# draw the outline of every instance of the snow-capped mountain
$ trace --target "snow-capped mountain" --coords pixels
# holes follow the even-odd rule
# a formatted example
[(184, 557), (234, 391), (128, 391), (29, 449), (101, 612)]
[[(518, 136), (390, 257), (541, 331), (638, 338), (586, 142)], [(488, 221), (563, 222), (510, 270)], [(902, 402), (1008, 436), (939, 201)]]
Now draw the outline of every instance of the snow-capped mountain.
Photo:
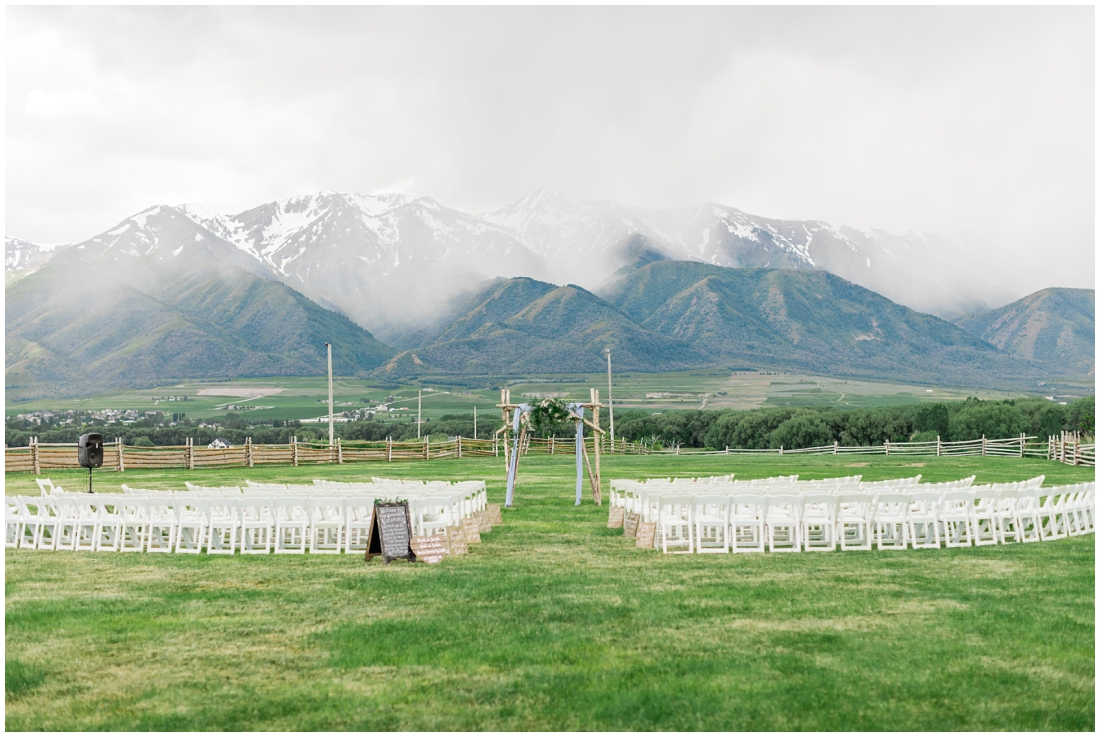
[[(633, 255), (627, 246), (642, 236), (648, 247), (672, 259), (700, 261), (722, 266), (827, 270), (915, 309), (944, 314), (1012, 298), (976, 284), (980, 266), (961, 262), (953, 245), (942, 237), (913, 233), (902, 235), (830, 225), (822, 222), (762, 218), (725, 205), (711, 203), (689, 208), (654, 210), (608, 202), (576, 200), (549, 190), (539, 190), (503, 207), (475, 215), (446, 207), (432, 199), (398, 194), (364, 195), (328, 191), (267, 203), (237, 214), (212, 213), (197, 205), (157, 206), (123, 221), (115, 228), (77, 247), (133, 256), (157, 251), (157, 259), (214, 248), (203, 257), (220, 259), (231, 249), (251, 262), (251, 270), (286, 283), (324, 305), (337, 307), (385, 341), (424, 322), (444, 303), (484, 278), (522, 276), (597, 289)], [(22, 241), (7, 239), (6, 267), (9, 274), (43, 262), (52, 252)]]
[(57, 250), (65, 248), (69, 244), (37, 244), (11, 237), (5, 237), (5, 271), (7, 275), (24, 275), (32, 272), (47, 262)]

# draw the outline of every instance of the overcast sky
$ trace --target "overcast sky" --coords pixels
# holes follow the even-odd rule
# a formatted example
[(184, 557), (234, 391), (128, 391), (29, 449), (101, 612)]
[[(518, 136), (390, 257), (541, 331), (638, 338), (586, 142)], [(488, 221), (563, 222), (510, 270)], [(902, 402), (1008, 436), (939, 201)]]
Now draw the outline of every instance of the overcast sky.
[(1058, 8), (80, 8), (8, 7), (6, 11), (6, 234), (42, 243), (80, 241), (153, 204), (190, 202), (230, 211), (317, 189), (365, 192), (401, 190), (473, 212), (498, 206), (544, 186), (575, 197), (669, 207), (716, 201), (764, 216), (821, 219), (837, 224), (965, 235), (966, 246), (1012, 262), (1021, 286), (1094, 286), (1094, 9)]

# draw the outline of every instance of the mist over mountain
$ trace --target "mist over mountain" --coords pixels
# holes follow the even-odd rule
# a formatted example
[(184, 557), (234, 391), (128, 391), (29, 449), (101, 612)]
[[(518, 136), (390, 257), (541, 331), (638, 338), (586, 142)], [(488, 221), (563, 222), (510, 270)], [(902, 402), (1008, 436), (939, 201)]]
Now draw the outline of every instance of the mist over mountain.
[[(830, 225), (820, 221), (779, 220), (755, 216), (725, 205), (710, 203), (690, 208), (648, 210), (610, 202), (576, 200), (548, 190), (541, 190), (482, 214), (468, 214), (425, 197), (415, 198), (400, 194), (366, 195), (324, 192), (268, 203), (231, 215), (210, 212), (198, 205), (182, 205), (175, 209), (254, 260), (264, 274), (288, 284), (320, 304), (336, 308), (384, 340), (396, 342), (438, 315), (439, 305), (466, 292), (487, 278), (523, 276), (559, 284), (573, 283), (593, 291), (634, 258), (639, 238), (655, 257), (702, 262), (720, 266), (828, 271), (915, 309), (950, 316), (971, 313), (1005, 303), (1019, 295), (1005, 294), (995, 277), (984, 283), (978, 275), (988, 270), (963, 259), (950, 241), (930, 234), (897, 234)], [(8, 271), (19, 268), (19, 257), (39, 263), (47, 258), (28, 245), (8, 249)]]
[(374, 373), (379, 376), (394, 378), (411, 376), (448, 374), (483, 375), (512, 375), (548, 372), (600, 371), (605, 365), (604, 349), (610, 347), (616, 355), (616, 365), (625, 370), (656, 371), (676, 370), (709, 363), (709, 357), (681, 341), (642, 328), (618, 309), (577, 285), (559, 286), (523, 277), (494, 280), (460, 303), (437, 328), (421, 335), (421, 345), (401, 353)]

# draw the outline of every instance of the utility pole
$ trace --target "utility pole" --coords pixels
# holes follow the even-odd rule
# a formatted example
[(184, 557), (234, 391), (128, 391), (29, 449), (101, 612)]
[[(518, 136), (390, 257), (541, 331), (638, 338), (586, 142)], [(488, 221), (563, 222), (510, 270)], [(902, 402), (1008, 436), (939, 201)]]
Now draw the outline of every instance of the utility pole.
[(422, 396), (422, 389), (418, 389), (418, 411), (417, 428), (418, 432), (417, 437), (419, 440), (421, 437), (421, 418)]
[(606, 348), (605, 352), (607, 356), (608, 388), (608, 406), (610, 429), (610, 438), (612, 449), (614, 449), (614, 441), (615, 437), (614, 430), (614, 420), (612, 394), (611, 352), (610, 348)]
[(328, 422), (329, 436), (329, 445), (331, 449), (334, 442), (333, 398), (332, 361), (332, 348), (331, 343), (326, 342), (328, 363), (328, 410), (329, 418)]

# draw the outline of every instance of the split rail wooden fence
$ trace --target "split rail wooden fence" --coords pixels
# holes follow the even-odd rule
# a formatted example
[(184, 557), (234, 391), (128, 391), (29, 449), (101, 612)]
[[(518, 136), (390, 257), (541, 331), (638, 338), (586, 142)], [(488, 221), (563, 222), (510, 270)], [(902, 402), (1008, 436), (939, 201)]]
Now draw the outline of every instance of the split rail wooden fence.
[[(150, 447), (123, 445), (120, 438), (104, 444), (104, 470), (124, 471), (135, 469), (250, 467), (258, 465), (293, 465), (424, 460), (470, 457), (500, 456), (503, 451), (497, 440), (484, 440), (459, 437), (444, 441), (337, 441), (334, 445), (298, 442), (296, 438), (287, 444), (253, 444), (250, 440), (239, 446), (219, 449), (193, 445)], [(640, 455), (722, 455), (869, 454), (927, 456), (975, 456), (1043, 458), (1072, 465), (1095, 466), (1095, 443), (1083, 443), (1080, 436), (1072, 433), (1063, 433), (1041, 442), (1035, 437), (1022, 435), (1017, 438), (946, 442), (941, 441), (892, 443), (874, 446), (842, 446), (838, 444), (801, 449), (743, 449), (705, 450), (677, 446), (658, 449), (648, 445), (619, 439), (612, 444), (606, 440), (600, 449), (605, 453)], [(33, 438), (30, 447), (5, 448), (5, 472), (40, 472), (46, 469), (78, 469), (76, 444), (44, 444)], [(524, 455), (574, 455), (575, 438), (535, 438), (527, 437), (522, 451)]]

